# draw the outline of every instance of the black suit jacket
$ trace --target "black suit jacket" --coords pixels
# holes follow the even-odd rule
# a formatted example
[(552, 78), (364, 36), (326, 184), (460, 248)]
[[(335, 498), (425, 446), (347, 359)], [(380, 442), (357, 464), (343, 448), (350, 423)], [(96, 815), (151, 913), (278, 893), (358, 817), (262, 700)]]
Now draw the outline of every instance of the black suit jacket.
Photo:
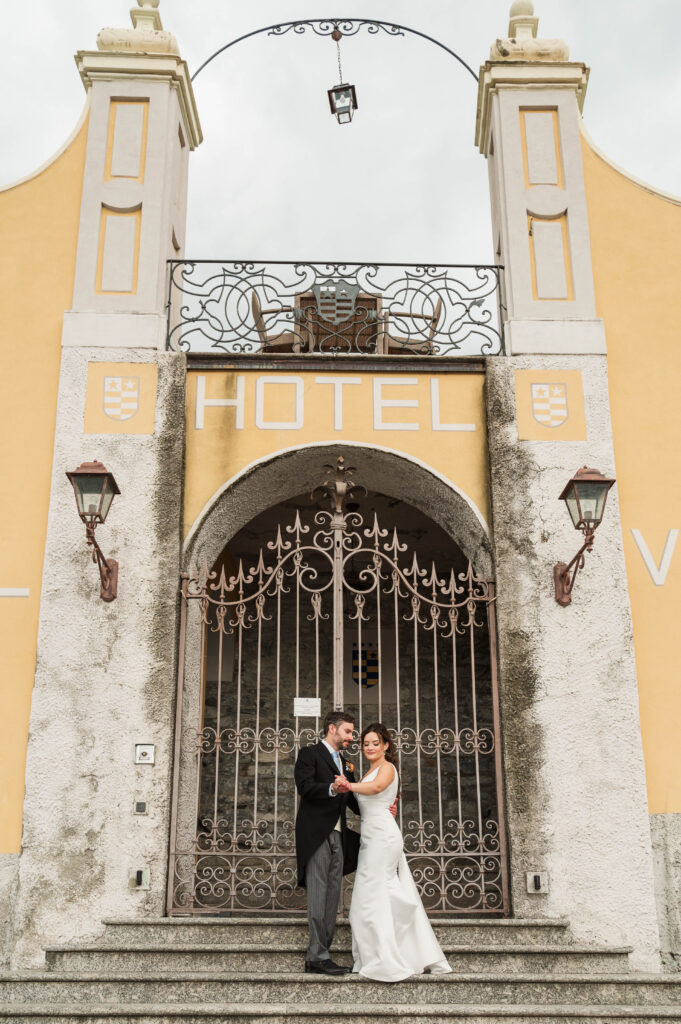
[[(305, 866), (311, 857), (333, 830), (340, 815), (343, 848), (346, 855), (344, 875), (354, 870), (356, 865), (347, 855), (350, 844), (347, 838), (346, 811), (347, 806), (359, 816), (359, 808), (354, 794), (348, 793), (333, 797), (329, 797), (329, 788), (338, 773), (337, 767), (325, 744), (320, 741), (318, 743), (301, 749), (295, 765), (294, 776), (300, 800), (295, 826), (298, 875), (298, 885), (305, 887)], [(354, 772), (350, 770), (341, 752), (344, 773), (350, 782), (355, 782)]]

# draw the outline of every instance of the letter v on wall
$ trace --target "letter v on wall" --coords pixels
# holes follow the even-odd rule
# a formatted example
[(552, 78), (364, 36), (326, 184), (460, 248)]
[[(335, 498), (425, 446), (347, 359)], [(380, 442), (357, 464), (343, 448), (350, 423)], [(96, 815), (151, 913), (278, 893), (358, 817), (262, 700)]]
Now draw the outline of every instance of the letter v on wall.
[(631, 533), (655, 586), (664, 586), (668, 575), (679, 532), (678, 528), (669, 530), (659, 565), (655, 561), (640, 530), (632, 529)]

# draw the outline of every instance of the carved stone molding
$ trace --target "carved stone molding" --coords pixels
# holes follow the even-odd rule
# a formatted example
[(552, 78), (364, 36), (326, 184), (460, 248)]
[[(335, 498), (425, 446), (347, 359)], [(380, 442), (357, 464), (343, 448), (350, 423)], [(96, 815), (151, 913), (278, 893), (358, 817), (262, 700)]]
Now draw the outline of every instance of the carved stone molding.
[(139, 27), (130, 29), (118, 28), (104, 28), (98, 33), (96, 42), (99, 51), (117, 51), (147, 53), (169, 53), (179, 55), (179, 46), (177, 40), (170, 32)]
[(490, 59), (494, 61), (502, 60), (545, 61), (564, 62), (569, 60), (569, 48), (566, 42), (560, 39), (510, 38), (498, 38), (490, 49)]

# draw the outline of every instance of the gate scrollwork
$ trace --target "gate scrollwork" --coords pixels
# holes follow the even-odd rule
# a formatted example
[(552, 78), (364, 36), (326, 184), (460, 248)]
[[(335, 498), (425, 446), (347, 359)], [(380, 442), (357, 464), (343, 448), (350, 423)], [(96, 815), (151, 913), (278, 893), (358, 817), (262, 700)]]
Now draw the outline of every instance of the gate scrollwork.
[[(296, 717), (294, 699), (307, 696), (333, 707), (351, 706), (358, 728), (377, 718), (391, 725), (399, 760), (401, 794), (398, 817), (413, 875), (429, 913), (508, 914), (508, 886), (501, 785), (493, 581), (477, 578), (470, 563), (464, 571), (421, 567), (417, 553), (374, 518), (370, 526), (346, 503), (360, 493), (341, 458), (316, 496), (326, 500), (309, 525), (299, 515), (261, 549), (255, 565), (204, 567), (182, 578), (182, 640), (168, 897), (170, 914), (237, 912), (295, 912), (304, 908), (304, 894), (296, 888), (294, 822), (298, 799), (293, 782), (293, 764), (300, 748), (319, 739), (320, 718)], [(201, 693), (199, 710), (192, 704), (183, 686), (190, 650)], [(362, 756), (356, 745), (348, 752), (352, 761)], [(194, 607), (193, 636), (187, 627)]]

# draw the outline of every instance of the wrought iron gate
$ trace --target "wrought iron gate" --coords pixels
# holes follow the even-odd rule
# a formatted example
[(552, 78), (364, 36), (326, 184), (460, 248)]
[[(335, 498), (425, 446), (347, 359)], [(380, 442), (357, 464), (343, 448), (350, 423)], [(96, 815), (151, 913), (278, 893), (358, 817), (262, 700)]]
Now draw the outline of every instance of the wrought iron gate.
[[(471, 569), (439, 575), (435, 565), (425, 570), (394, 531), (364, 523), (353, 500), (357, 493), (341, 457), (321, 489), (327, 504), (308, 525), (298, 515), (262, 549), (256, 563), (191, 573), (182, 579), (181, 626), (168, 903), (169, 914), (302, 911), (305, 895), (296, 888), (294, 825), (297, 802), (292, 770), (299, 748), (318, 740), (322, 721), (315, 703), (301, 708), (300, 697), (319, 702), (322, 715), (332, 707), (353, 710), (358, 731), (371, 721), (382, 720), (392, 729), (399, 757), (400, 781), (399, 821), (411, 870), (429, 913), (509, 914), (497, 685), (494, 583), (477, 577)], [(358, 779), (364, 770), (357, 745), (348, 751)]]

